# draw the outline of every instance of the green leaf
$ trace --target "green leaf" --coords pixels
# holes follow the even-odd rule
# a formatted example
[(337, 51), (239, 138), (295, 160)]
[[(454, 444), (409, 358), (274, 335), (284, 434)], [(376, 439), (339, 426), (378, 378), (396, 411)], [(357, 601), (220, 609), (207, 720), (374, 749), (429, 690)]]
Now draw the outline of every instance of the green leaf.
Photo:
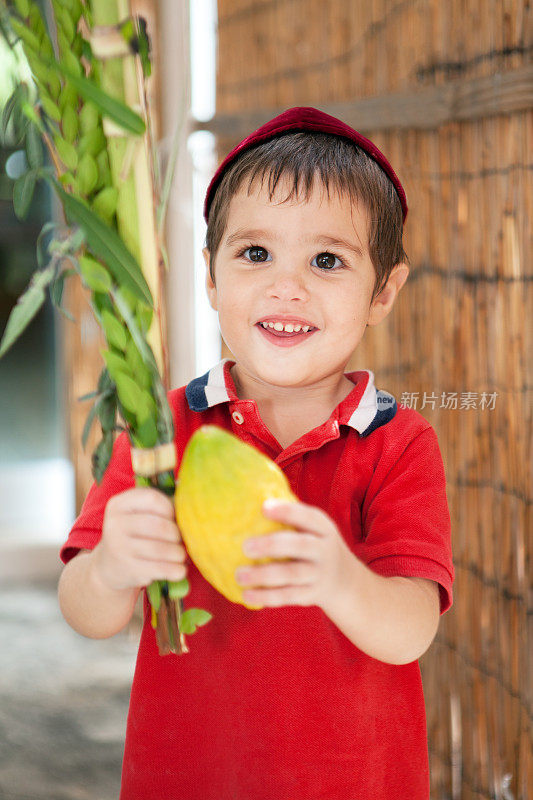
[(76, 149), (73, 144), (64, 139), (60, 136), (54, 136), (54, 143), (58, 154), (61, 160), (69, 170), (75, 171), (78, 164), (78, 154)]
[(90, 42), (85, 39), (78, 32), (78, 34), (75, 40), (75, 46), (77, 45), (76, 55), (80, 58), (83, 56), (89, 64), (93, 62), (93, 54)]
[(14, 0), (14, 4), (17, 10), (22, 17), (27, 17), (29, 13), (29, 4), (28, 0)]
[(79, 188), (78, 183), (71, 171), (67, 171), (60, 175), (59, 178), (60, 183), (68, 189), (69, 193), (75, 195), (79, 195)]
[[(62, 89), (59, 96), (58, 103), (60, 111), (64, 113), (65, 109), (69, 107), (75, 110), (78, 108), (78, 94), (75, 88), (69, 84), (66, 84)], [(81, 119), (80, 124), (81, 126)]]
[(121, 34), (130, 47), (131, 52), (139, 55), (141, 62), (144, 76), (149, 77), (151, 73), (150, 52), (150, 42), (147, 33), (146, 20), (139, 15), (134, 18), (130, 18), (120, 24), (120, 30)]
[(156, 424), (152, 416), (148, 416), (139, 426), (138, 424), (135, 438), (138, 446), (145, 448), (152, 448), (157, 444), (158, 438), (158, 433)]
[[(33, 124), (38, 130), (42, 135), (45, 131), (43, 124), (39, 115), (34, 108), (29, 102), (22, 102), (20, 109), (21, 115), (28, 120), (28, 122)], [(26, 131), (29, 126), (26, 123), (24, 130)]]
[(124, 351), (127, 344), (127, 334), (126, 329), (121, 323), (113, 314), (106, 310), (104, 310), (101, 315), (102, 323), (107, 341), (110, 344), (119, 350)]
[(90, 102), (85, 102), (80, 110), (79, 119), (79, 125), (80, 129), (83, 134), (89, 133), (97, 128), (99, 124), (99, 114), (98, 110), (94, 104)]
[(143, 402), (142, 390), (137, 385), (133, 379), (124, 373), (117, 372), (116, 377), (116, 383), (119, 400), (124, 407), (133, 414), (137, 413)]
[(101, 354), (105, 361), (108, 373), (112, 380), (116, 385), (116, 374), (123, 373), (132, 378), (128, 365), (123, 357), (108, 350), (100, 350)]
[(63, 271), (50, 285), (50, 296), (53, 303), (58, 309), (61, 309), (62, 299), (64, 288), (65, 273)]
[(170, 598), (174, 600), (182, 598), (188, 594), (190, 590), (190, 586), (188, 580), (185, 578), (178, 582), (170, 581), (168, 583), (168, 594)]
[(83, 450), (85, 450), (90, 431), (94, 423), (96, 416), (96, 404), (94, 404), (88, 413), (81, 437)]
[(75, 140), (78, 134), (78, 125), (79, 127), (78, 115), (74, 107), (68, 104), (62, 111), (61, 127), (64, 139), (70, 143), (74, 143)]
[(30, 170), (15, 181), (13, 189), (13, 206), (15, 214), (19, 220), (24, 220), (28, 213), (32, 201), (36, 183), (36, 171)]
[(145, 304), (141, 302), (125, 287), (121, 287), (121, 293), (131, 312), (134, 313), (139, 305), (145, 307)]
[(61, 63), (57, 63), (57, 68), (63, 75), (67, 74), (79, 79), (82, 74), (83, 68), (77, 56), (69, 48), (61, 52)]
[(40, 48), (39, 40), (35, 33), (23, 22), (13, 16), (10, 20), (11, 26), (16, 34), (23, 42), (27, 46), (37, 53), (39, 52)]
[(110, 118), (127, 132), (137, 135), (142, 135), (145, 131), (145, 124), (142, 118), (123, 103), (108, 95), (90, 80), (80, 75), (75, 74), (68, 66), (60, 63), (59, 68), (62, 73), (84, 99), (93, 103), (103, 116)]
[(44, 266), (45, 258), (45, 253), (42, 251), (45, 249), (44, 238), (48, 234), (53, 231), (56, 232), (60, 230), (62, 226), (58, 223), (49, 221), (44, 224), (38, 236), (36, 244), (36, 250), (38, 267), (41, 268)]
[(26, 83), (21, 83), (16, 90), (16, 99), (12, 111), (11, 116), (13, 128), (13, 135), (16, 143), (20, 142), (23, 138), (28, 124), (28, 120), (26, 116), (22, 111), (23, 106), (28, 105), (29, 91)]
[(44, 63), (39, 56), (32, 54), (32, 51), (26, 49), (26, 55), (29, 65), (39, 89), (39, 93), (49, 96), (54, 102), (58, 99), (61, 89), (61, 85), (57, 74)]
[(79, 160), (77, 175), (78, 183), (80, 192), (84, 195), (90, 195), (97, 185), (98, 179), (98, 170), (96, 162), (92, 156), (88, 153), (85, 153)]
[(126, 299), (120, 289), (116, 289), (111, 292), (114, 301), (141, 355), (145, 364), (150, 368), (152, 374), (158, 374), (158, 369), (156, 360), (150, 347), (140, 330), (133, 314)]
[(78, 402), (82, 402), (91, 399), (95, 398), (99, 395), (99, 391), (93, 391), (77, 398)]
[(107, 391), (114, 391), (115, 387), (113, 382), (106, 368), (101, 371), (98, 381), (98, 392), (103, 393)]
[(18, 102), (19, 90), (18, 86), (12, 93), (6, 102), (3, 109), (1, 124), (1, 140), (3, 144), (7, 144), (7, 131), (15, 106)]
[(37, 169), (43, 165), (43, 152), (40, 133), (34, 124), (29, 124), (26, 134), (26, 153), (28, 162), (31, 168)]
[(111, 278), (107, 270), (101, 264), (91, 257), (87, 255), (83, 255), (79, 257), (80, 270), (84, 282), (88, 288), (95, 292), (109, 292), (112, 286)]
[(118, 189), (113, 186), (109, 186), (102, 189), (94, 198), (91, 206), (94, 212), (108, 224), (110, 223), (116, 211), (118, 200)]
[(153, 306), (152, 296), (143, 274), (136, 260), (127, 248), (117, 233), (110, 227), (82, 201), (66, 193), (57, 181), (53, 181), (57, 192), (62, 202), (66, 214), (70, 221), (79, 225), (85, 233), (88, 245), (95, 255), (102, 260), (119, 284), (123, 284), (137, 296), (149, 305)]
[(145, 336), (148, 332), (153, 318), (153, 310), (147, 306), (137, 309), (136, 316), (140, 329)]
[(83, 3), (81, 6), (81, 12), (89, 27), (92, 28), (94, 24), (92, 9), (91, 9), (89, 4)]
[(196, 627), (204, 625), (212, 618), (212, 614), (202, 609), (194, 608), (188, 609), (181, 615), (179, 622), (179, 628), (181, 633), (186, 634), (192, 634), (196, 631)]
[(41, 104), (43, 109), (47, 116), (56, 122), (61, 122), (61, 113), (57, 105), (49, 98), (43, 95), (40, 99)]
[(62, 302), (65, 279), (76, 273), (74, 269), (65, 269), (60, 273), (50, 285), (49, 289), (52, 302), (62, 315), (72, 322), (75, 322), (74, 317), (63, 307)]
[(53, 280), (55, 272), (55, 265), (51, 264), (50, 266), (34, 275), (27, 290), (18, 300), (9, 317), (0, 345), (0, 359), (23, 332), (39, 311), (45, 300), (45, 290), (49, 283)]
[(107, 149), (103, 148), (97, 155), (96, 158), (99, 174), (99, 181), (98, 188), (103, 188), (111, 185), (112, 178), (111, 174)]
[(165, 494), (171, 498), (173, 498), (175, 493), (175, 484), (176, 484), (173, 470), (169, 470), (171, 471), (166, 471), (157, 475), (157, 487)]
[(95, 479), (98, 484), (100, 483), (111, 458), (114, 438), (112, 431), (105, 434), (92, 455), (92, 472)]
[(117, 405), (115, 393), (107, 393), (100, 396), (94, 405), (103, 431), (106, 432), (113, 431), (115, 427)]
[(112, 313), (116, 313), (114, 307), (109, 295), (102, 293), (98, 292), (93, 294), (92, 299), (95, 309), (96, 316), (99, 318), (104, 310), (107, 310)]
[(56, 20), (61, 26), (68, 42), (70, 44), (74, 38), (75, 34), (75, 26), (68, 9), (56, 4), (55, 11), (56, 9)]
[(151, 374), (144, 362), (132, 337), (130, 338), (127, 344), (125, 355), (126, 355), (126, 359), (131, 371), (139, 384), (144, 389), (149, 389), (151, 385)]
[(113, 300), (129, 330), (132, 337), (145, 363), (149, 368), (153, 377), (153, 395), (158, 407), (158, 425), (159, 441), (164, 442), (171, 442), (174, 438), (174, 425), (172, 413), (168, 402), (167, 393), (160, 376), (155, 358), (151, 349), (139, 328), (136, 319), (122, 293), (119, 289), (113, 289), (111, 293)]
[(141, 389), (141, 396), (140, 401), (136, 410), (137, 420), (139, 425), (142, 426), (146, 421), (150, 419), (154, 420), (154, 425), (157, 418), (157, 407), (151, 394), (147, 391)]
[(151, 606), (155, 611), (157, 613), (159, 610), (161, 602), (161, 581), (153, 581), (146, 589), (149, 601)]
[(99, 126), (82, 135), (79, 141), (78, 146), (79, 152), (82, 157), (86, 153), (88, 153), (95, 158), (106, 146), (106, 140), (102, 130)]

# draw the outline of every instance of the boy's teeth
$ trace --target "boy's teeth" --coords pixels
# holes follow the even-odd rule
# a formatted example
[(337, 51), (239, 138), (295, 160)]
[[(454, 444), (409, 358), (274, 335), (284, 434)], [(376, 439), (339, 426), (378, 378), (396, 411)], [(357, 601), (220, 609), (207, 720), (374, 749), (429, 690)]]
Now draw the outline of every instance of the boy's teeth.
[(280, 332), (283, 331), (291, 333), (294, 332), (308, 332), (312, 326), (289, 323), (285, 324), (278, 322), (261, 322), (262, 326), (266, 329), (266, 328), (270, 328)]

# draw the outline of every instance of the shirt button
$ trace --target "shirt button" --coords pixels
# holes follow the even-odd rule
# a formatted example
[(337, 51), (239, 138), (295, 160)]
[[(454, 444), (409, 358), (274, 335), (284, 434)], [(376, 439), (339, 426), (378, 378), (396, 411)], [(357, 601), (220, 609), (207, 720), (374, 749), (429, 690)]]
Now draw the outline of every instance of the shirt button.
[(244, 423), (244, 419), (243, 415), (239, 412), (235, 411), (232, 413), (232, 417), (235, 422), (236, 423), (240, 425)]

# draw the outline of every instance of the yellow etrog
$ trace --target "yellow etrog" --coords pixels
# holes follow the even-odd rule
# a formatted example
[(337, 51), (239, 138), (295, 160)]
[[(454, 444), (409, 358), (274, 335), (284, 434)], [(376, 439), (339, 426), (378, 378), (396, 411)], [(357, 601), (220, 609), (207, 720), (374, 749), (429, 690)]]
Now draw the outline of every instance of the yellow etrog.
[(190, 557), (204, 577), (228, 599), (252, 609), (259, 608), (244, 601), (241, 587), (235, 579), (235, 571), (239, 567), (254, 563), (267, 563), (273, 559), (250, 559), (241, 551), (244, 539), (288, 528), (267, 518), (262, 514), (262, 504), (268, 498), (277, 498), (289, 501), (297, 501), (283, 472), (273, 461), (258, 450), (227, 431), (214, 425), (204, 425), (195, 432), (187, 444), (179, 470), (175, 501), (177, 523)]

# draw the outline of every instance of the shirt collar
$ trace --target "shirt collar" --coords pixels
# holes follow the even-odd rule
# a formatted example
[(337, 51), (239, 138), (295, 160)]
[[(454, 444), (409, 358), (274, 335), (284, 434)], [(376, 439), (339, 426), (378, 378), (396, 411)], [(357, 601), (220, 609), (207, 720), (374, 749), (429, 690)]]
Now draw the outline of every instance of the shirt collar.
[[(397, 403), (392, 395), (382, 390), (377, 390), (374, 384), (374, 373), (368, 369), (346, 374), (347, 377), (354, 382), (354, 388), (337, 408), (339, 424), (345, 424), (353, 428), (362, 436), (367, 436), (374, 430), (392, 419), (397, 412)], [(239, 401), (230, 371), (235, 361), (225, 358), (203, 375), (192, 380), (186, 387), (185, 392), (191, 411), (200, 412), (221, 403)]]

